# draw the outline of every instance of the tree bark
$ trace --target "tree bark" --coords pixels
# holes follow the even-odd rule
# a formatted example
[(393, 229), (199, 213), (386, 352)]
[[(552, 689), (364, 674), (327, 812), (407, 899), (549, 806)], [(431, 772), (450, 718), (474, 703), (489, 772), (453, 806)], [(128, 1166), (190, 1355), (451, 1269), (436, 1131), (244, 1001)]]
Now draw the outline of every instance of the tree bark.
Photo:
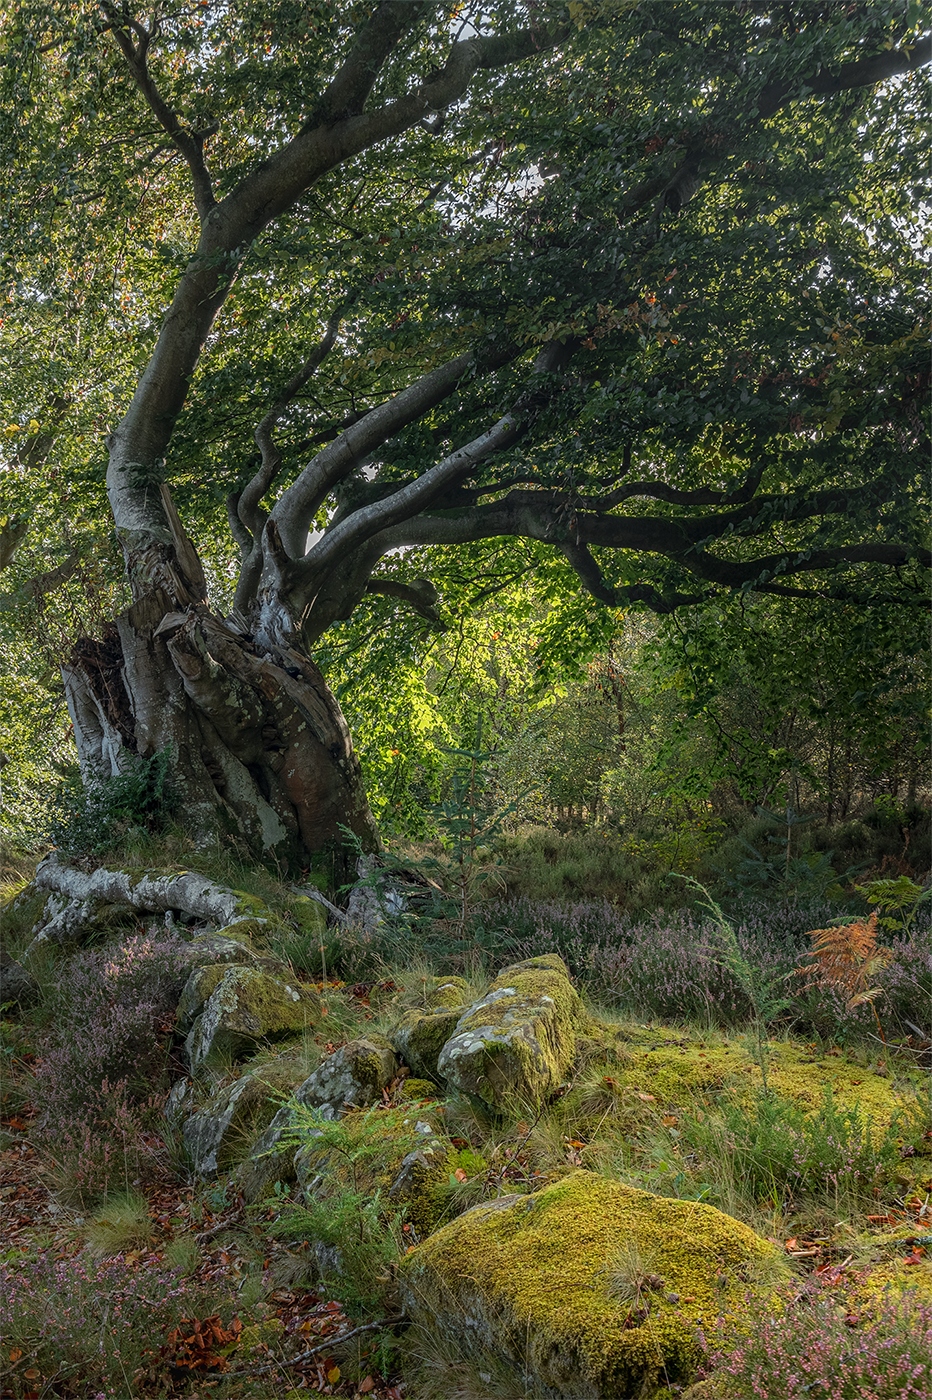
[(329, 848), (337, 854), (337, 865), (351, 870), (355, 857), (342, 827), (348, 828), (365, 851), (376, 850), (379, 843), (349, 731), (336, 700), (314, 662), (293, 652), (273, 656), (200, 603), (182, 610), (160, 589), (124, 611), (104, 641), (81, 640), (63, 672), (84, 781), (103, 781), (130, 766), (134, 759), (170, 751), (172, 779), (180, 819), (198, 842), (221, 841), (247, 857), (291, 868), (307, 865), (311, 856)]

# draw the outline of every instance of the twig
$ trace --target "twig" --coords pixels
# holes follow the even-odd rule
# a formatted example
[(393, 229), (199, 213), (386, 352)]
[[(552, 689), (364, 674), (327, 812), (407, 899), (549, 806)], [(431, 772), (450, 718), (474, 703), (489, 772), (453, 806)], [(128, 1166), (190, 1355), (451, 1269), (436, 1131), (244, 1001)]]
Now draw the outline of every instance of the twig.
[(197, 1233), (194, 1237), (196, 1243), (200, 1243), (224, 1231), (242, 1217), (245, 1211), (245, 1207), (240, 1207), (230, 1215), (222, 1219), (204, 1231)]
[(288, 1361), (282, 1361), (228, 1373), (229, 1375), (249, 1377), (263, 1375), (278, 1369), (293, 1369), (300, 1366), (317, 1354), (330, 1350), (357, 1335), (389, 1325), (393, 1325), (402, 1319), (403, 1315), (397, 1318), (381, 1320), (364, 1324), (340, 1335), (332, 1337)]

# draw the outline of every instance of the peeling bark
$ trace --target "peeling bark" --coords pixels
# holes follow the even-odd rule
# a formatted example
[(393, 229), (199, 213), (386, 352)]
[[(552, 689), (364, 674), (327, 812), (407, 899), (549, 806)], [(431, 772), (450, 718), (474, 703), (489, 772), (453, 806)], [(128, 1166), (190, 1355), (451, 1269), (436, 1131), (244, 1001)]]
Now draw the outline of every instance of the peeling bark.
[(122, 904), (145, 913), (179, 913), (224, 927), (254, 916), (245, 910), (242, 895), (193, 872), (153, 876), (145, 875), (140, 878), (127, 871), (100, 869), (88, 874), (65, 862), (59, 852), (54, 852), (38, 865), (34, 881), (36, 887), (64, 896), (69, 900), (82, 905)]
[(342, 712), (316, 665), (296, 652), (266, 654), (202, 606), (180, 609), (159, 589), (123, 613), (105, 645), (82, 641), (63, 673), (84, 779), (104, 780), (125, 769), (133, 754), (146, 758), (167, 749), (172, 755), (173, 782), (184, 822), (196, 839), (226, 841), (257, 859), (273, 859), (288, 866), (306, 864), (309, 854), (345, 843), (341, 826), (349, 827), (365, 850), (378, 849), (378, 837), (365, 795), (361, 771)]

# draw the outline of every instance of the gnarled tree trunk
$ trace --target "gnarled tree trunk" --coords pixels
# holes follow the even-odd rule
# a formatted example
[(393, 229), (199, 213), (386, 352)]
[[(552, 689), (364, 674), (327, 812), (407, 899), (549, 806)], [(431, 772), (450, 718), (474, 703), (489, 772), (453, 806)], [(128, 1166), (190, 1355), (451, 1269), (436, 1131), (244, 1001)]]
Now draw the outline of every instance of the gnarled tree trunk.
[(308, 854), (347, 844), (342, 827), (350, 828), (366, 851), (378, 848), (378, 838), (347, 724), (318, 667), (294, 650), (276, 654), (259, 646), (236, 625), (218, 618), (202, 601), (182, 608), (159, 588), (124, 611), (102, 640), (81, 639), (63, 673), (84, 780), (105, 779), (126, 768), (133, 759), (168, 750), (181, 819), (197, 840), (224, 839), (254, 858), (306, 864)]

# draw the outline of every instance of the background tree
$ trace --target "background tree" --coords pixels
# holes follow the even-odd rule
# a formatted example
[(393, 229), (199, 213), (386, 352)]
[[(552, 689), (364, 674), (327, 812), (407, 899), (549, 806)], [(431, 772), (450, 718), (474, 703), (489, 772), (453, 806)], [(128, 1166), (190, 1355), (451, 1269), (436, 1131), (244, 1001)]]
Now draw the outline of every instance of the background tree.
[(450, 556), (495, 541), (497, 569), (533, 558), (561, 590), (585, 590), (608, 610), (639, 603), (664, 616), (748, 594), (910, 610), (925, 598), (916, 566), (929, 561), (920, 507), (927, 372), (919, 329), (927, 299), (918, 219), (927, 179), (920, 132), (931, 46), (917, 5), (616, 4), (474, 8), (423, 3), (218, 5), (177, 7), (10, 5), (4, 21), (8, 315), (3, 331), (10, 438), (25, 444), (10, 470), (9, 532), (60, 461), (69, 470), (51, 496), (90, 516), (72, 550), (83, 558), (99, 530), (99, 439), (106, 431), (108, 497), (132, 598), (103, 636), (83, 642), (65, 666), (68, 701), (85, 774), (106, 777), (138, 755), (167, 749), (191, 825), (288, 858), (321, 848), (347, 823), (366, 845), (377, 840), (346, 723), (310, 652), (370, 597), (408, 608), (428, 626), (442, 626), (459, 594), (438, 588)]

